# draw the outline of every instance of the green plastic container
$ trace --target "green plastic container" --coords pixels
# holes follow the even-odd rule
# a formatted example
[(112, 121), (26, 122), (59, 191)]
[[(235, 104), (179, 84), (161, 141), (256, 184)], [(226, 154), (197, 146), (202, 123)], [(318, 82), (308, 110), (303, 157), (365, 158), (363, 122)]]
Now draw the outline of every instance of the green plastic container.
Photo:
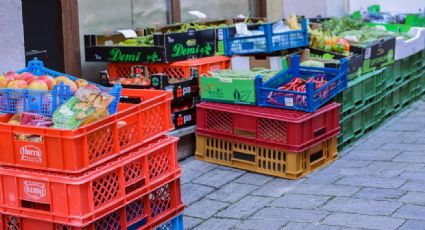
[(255, 83), (255, 79), (239, 78), (225, 78), (211, 77), (201, 76), (200, 81), (200, 92), (202, 101), (236, 104), (254, 105), (256, 104)]
[(361, 76), (352, 81), (349, 81), (348, 88), (336, 97), (336, 102), (341, 103), (341, 116), (349, 116), (359, 110), (370, 104), (374, 103), (381, 100), (384, 94), (385, 86), (384, 69), (380, 69)]

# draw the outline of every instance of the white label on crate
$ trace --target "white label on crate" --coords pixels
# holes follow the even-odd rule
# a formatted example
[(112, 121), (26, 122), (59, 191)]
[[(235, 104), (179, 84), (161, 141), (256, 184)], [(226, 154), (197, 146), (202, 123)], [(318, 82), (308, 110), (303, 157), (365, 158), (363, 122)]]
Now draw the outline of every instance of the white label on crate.
[(366, 59), (370, 59), (371, 57), (371, 49), (373, 48), (369, 47), (367, 49), (366, 47), (365, 54), (364, 58)]
[(136, 38), (137, 36), (136, 32), (134, 30), (130, 29), (126, 29), (122, 30), (118, 30), (116, 31), (124, 35), (125, 38)]
[(21, 158), (20, 159), (24, 161), (28, 161), (37, 163), (41, 163), (42, 161), (42, 151), (38, 148), (34, 146), (30, 145), (27, 145), (20, 148), (20, 154)]
[(285, 106), (293, 106), (294, 105), (293, 100), (293, 98), (289, 98), (285, 97)]
[(29, 181), (24, 181), (24, 190), (25, 194), (34, 199), (41, 199), (45, 197), (47, 193), (46, 191), (46, 187), (44, 183), (35, 182)]
[(188, 13), (199, 18), (199, 19), (203, 19), (207, 18), (207, 15), (204, 13), (200, 11), (196, 10), (194, 11), (188, 11)]
[(239, 23), (235, 24), (235, 26), (237, 34), (245, 35), (249, 34), (248, 28), (246, 23)]
[(223, 29), (218, 29), (218, 40), (221, 41), (225, 38), (224, 37)]

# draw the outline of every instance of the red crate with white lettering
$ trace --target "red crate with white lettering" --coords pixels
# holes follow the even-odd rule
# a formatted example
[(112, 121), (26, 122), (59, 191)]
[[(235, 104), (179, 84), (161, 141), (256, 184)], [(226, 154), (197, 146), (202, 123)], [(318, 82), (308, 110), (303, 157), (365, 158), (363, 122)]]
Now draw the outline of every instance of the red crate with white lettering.
[[(139, 198), (180, 177), (181, 173), (177, 159), (177, 146), (178, 138), (166, 136), (162, 136), (154, 141), (137, 147), (121, 156), (80, 174), (68, 174), (54, 173), (32, 170), (27, 170), (4, 166), (0, 168), (0, 212), (5, 214), (51, 222), (78, 227), (82, 227)], [(158, 211), (156, 206), (148, 210), (152, 213)], [(174, 207), (182, 202), (174, 202)]]

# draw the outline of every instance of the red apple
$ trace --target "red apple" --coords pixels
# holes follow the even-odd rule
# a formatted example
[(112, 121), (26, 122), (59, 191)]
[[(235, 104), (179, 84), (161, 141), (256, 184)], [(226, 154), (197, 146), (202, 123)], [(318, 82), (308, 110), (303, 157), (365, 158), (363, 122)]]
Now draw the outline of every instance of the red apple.
[(70, 80), (68, 77), (64, 76), (59, 76), (55, 78), (56, 84), (58, 84), (62, 81)]
[(19, 77), (21, 76), (16, 73), (12, 71), (10, 71), (5, 74), (5, 78), (9, 79), (7, 80), (10, 81), (19, 79)]
[(38, 78), (34, 76), (33, 75), (28, 73), (29, 74), (27, 74), (23, 76), (22, 75), (22, 80), (26, 81), (28, 85), (31, 81), (32, 81)]
[(11, 81), (7, 84), (7, 88), (14, 89), (22, 89), (27, 88), (28, 85), (27, 84), (24, 80), (18, 80), (20, 79)]
[(48, 90), (48, 86), (44, 81), (39, 79), (34, 79), (36, 80), (31, 81), (28, 87), (28, 89), (37, 90), (42, 90), (46, 91)]
[(49, 90), (52, 90), (54, 85), (56, 84), (56, 82), (54, 78), (48, 75), (45, 75), (41, 76), (37, 79), (42, 80), (47, 84)]

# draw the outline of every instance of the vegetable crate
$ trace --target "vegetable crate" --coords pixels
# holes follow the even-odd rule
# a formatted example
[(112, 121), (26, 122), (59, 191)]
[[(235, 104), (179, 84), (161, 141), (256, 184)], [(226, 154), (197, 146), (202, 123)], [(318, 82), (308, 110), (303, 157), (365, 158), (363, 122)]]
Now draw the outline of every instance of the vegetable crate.
[[(180, 184), (177, 179), (159, 188), (147, 195), (140, 197), (123, 207), (113, 211), (101, 218), (83, 227), (76, 227), (69, 225), (55, 223), (29, 218), (5, 214), (0, 215), (0, 228), (10, 230), (57, 230), (61, 229), (66, 230), (101, 230), (122, 229), (157, 230), (183, 230), (183, 225), (182, 214), (175, 216), (183, 210), (183, 206), (180, 200)], [(156, 210), (160, 213), (156, 213), (152, 210)]]
[(338, 135), (340, 129), (339, 124), (339, 104), (335, 103), (329, 104), (313, 113), (307, 113), (298, 111), (238, 105), (229, 105), (203, 102), (197, 106), (197, 127), (196, 132), (200, 135), (214, 135), (229, 140), (257, 145), (261, 144), (290, 151), (299, 152), (304, 151), (316, 144), (321, 142), (330, 136)]
[[(60, 85), (55, 85), (52, 90), (46, 91), (42, 90), (22, 89), (18, 89), (0, 88), (0, 113), (6, 113), (13, 114), (25, 112), (35, 113), (47, 116), (52, 116), (54, 111), (61, 105), (74, 95), (74, 92), (71, 92), (70, 86), (61, 83)], [(49, 75), (55, 78), (63, 75), (73, 81), (77, 80), (77, 78), (45, 68), (43, 62), (39, 61), (35, 59), (35, 60), (29, 62), (27, 68), (17, 71), (17, 73), (21, 73), (28, 72), (36, 76)], [(121, 93), (121, 86), (117, 85), (112, 88), (107, 88), (93, 83), (89, 83), (94, 85), (103, 91), (115, 97), (114, 101), (109, 105), (108, 110), (110, 114), (114, 114), (117, 110), (119, 98)]]
[(386, 81), (384, 73), (385, 69), (380, 69), (361, 76), (353, 80), (348, 83), (348, 88), (341, 93), (335, 97), (335, 101), (341, 104), (341, 117), (345, 117), (350, 115), (362, 109), (366, 106), (382, 100), (385, 92)]
[(259, 53), (267, 53), (301, 47), (306, 47), (309, 45), (308, 38), (307, 22), (304, 18), (301, 23), (303, 29), (284, 32), (273, 32), (273, 23), (268, 23), (259, 25), (255, 25), (255, 28), (249, 28), (252, 29), (261, 31), (261, 34), (249, 36), (237, 36), (235, 28), (227, 28), (223, 30), (225, 55), (227, 56), (252, 54)]
[(381, 125), (384, 120), (385, 109), (383, 105), (383, 101), (379, 101), (372, 104), (367, 105), (346, 117), (341, 117), (340, 126), (341, 124), (341, 133), (338, 140), (339, 146), (348, 145), (359, 139), (368, 133)]
[(181, 102), (176, 105), (173, 106), (173, 109), (172, 118), (175, 129), (178, 129), (190, 126), (196, 125), (196, 119), (197, 121), (196, 112), (196, 104), (198, 104), (200, 100), (199, 96), (197, 96), (185, 101)]
[[(348, 61), (345, 59), (341, 59), (340, 69), (309, 67), (304, 67), (299, 65), (299, 56), (292, 56), (290, 67), (285, 71), (280, 72), (274, 77), (264, 83), (261, 77), (257, 77), (256, 80), (257, 105), (277, 108), (297, 110), (308, 112), (314, 112), (338, 94), (347, 88), (348, 82)], [(306, 80), (308, 81), (301, 87), (294, 89), (299, 78)]]
[(119, 77), (123, 77), (130, 76), (135, 66), (146, 66), (148, 70), (148, 73), (162, 73), (166, 74), (171, 78), (188, 78), (197, 74), (199, 76), (204, 74), (208, 74), (209, 71), (216, 71), (222, 69), (228, 69), (230, 65), (230, 58), (222, 56), (215, 56), (209, 57), (195, 59), (164, 64), (159, 63), (155, 64), (143, 64), (145, 65), (126, 63), (108, 63), (108, 72), (111, 78), (111, 80)]
[(186, 60), (194, 58), (208, 57), (215, 55), (215, 30), (211, 29), (199, 30), (189, 29), (185, 32), (165, 33), (166, 34), (158, 33), (153, 34), (153, 46), (122, 45), (119, 43), (127, 41), (125, 37), (119, 34), (105, 35), (84, 35), (85, 55), (85, 60), (89, 62), (125, 62), (148, 63), (167, 63)]
[(264, 143), (261, 145), (255, 145), (244, 142), (239, 142), (228, 140), (222, 137), (197, 135), (196, 153), (195, 155), (196, 159), (227, 166), (283, 178), (292, 179), (298, 179), (308, 174), (317, 169), (329, 164), (336, 159), (338, 154), (336, 137), (330, 137), (326, 140), (309, 148), (308, 150), (301, 152), (293, 152), (277, 148), (273, 148)]
[[(96, 122), (79, 128), (75, 130), (65, 130), (7, 124), (12, 115), (4, 114), (0, 115), (0, 148), (4, 150), (0, 156), (0, 164), (34, 169), (72, 173), (78, 173), (111, 159), (141, 143), (145, 143), (158, 137), (173, 129), (171, 121), (171, 93), (154, 90), (135, 90), (123, 89), (123, 97), (136, 97), (142, 102), (138, 104), (119, 103), (119, 109), (118, 113)], [(42, 142), (33, 142), (16, 138), (21, 134), (40, 137)]]
[[(164, 209), (177, 208), (181, 205), (179, 185), (165, 185), (180, 177), (181, 173), (177, 160), (177, 146), (178, 138), (163, 136), (154, 141), (129, 151), (122, 156), (83, 173), (76, 175), (52, 173), (19, 169), (12, 167), (4, 167), (0, 169), (0, 179), (2, 190), (0, 194), (1, 201), (0, 208), (1, 212), (22, 217), (29, 218), (79, 227), (83, 227), (113, 211), (144, 196), (139, 205), (143, 206), (147, 202), (151, 202), (150, 210), (146, 210), (146, 214), (154, 217), (161, 214)], [(169, 190), (175, 190), (166, 194), (164, 186)]]

